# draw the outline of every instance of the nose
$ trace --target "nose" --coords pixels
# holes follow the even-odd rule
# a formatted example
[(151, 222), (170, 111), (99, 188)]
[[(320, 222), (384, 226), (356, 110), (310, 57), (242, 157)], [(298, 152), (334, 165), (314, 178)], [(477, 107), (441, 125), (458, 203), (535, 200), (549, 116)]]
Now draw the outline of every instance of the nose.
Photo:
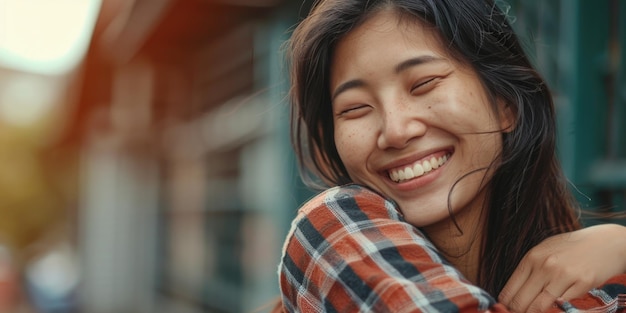
[(399, 149), (406, 147), (412, 140), (422, 137), (426, 132), (428, 128), (423, 117), (415, 110), (405, 105), (399, 104), (400, 105), (389, 106), (383, 115), (381, 128), (377, 142), (379, 149), (388, 149), (392, 148)]

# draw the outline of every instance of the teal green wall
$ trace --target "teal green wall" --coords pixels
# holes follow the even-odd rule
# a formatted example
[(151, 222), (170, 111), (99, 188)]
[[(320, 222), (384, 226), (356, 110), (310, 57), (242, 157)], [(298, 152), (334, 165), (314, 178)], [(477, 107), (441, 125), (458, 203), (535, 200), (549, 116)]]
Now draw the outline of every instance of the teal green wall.
[[(624, 212), (626, 200), (626, 99), (625, 76), (626, 63), (626, 2), (617, 0), (568, 0), (554, 1), (532, 0), (514, 0), (508, 5), (503, 2), (498, 2), (504, 9), (508, 9), (514, 27), (525, 43), (539, 70), (548, 81), (554, 93), (559, 125), (559, 155), (567, 176), (572, 181), (572, 187), (584, 209), (597, 212)], [(602, 222), (607, 220), (596, 220), (588, 223)]]

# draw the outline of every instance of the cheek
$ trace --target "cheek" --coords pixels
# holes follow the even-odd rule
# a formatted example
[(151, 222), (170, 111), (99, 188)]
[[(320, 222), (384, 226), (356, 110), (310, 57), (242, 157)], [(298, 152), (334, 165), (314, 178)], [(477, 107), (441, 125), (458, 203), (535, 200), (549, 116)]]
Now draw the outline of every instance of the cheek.
[(490, 101), (487, 95), (482, 91), (482, 87), (478, 84), (474, 84), (474, 88), (465, 89), (464, 92), (459, 99), (465, 101), (459, 109), (465, 111), (464, 114), (468, 117), (470, 117), (474, 124), (485, 129), (485, 131), (496, 131), (500, 129), (498, 120)]
[(335, 142), (337, 150), (342, 160), (347, 167), (351, 167), (351, 163), (357, 162), (368, 153), (368, 149), (371, 139), (368, 138), (368, 131), (366, 128), (356, 127), (335, 127)]
[(335, 129), (335, 142), (337, 150), (341, 158), (345, 160), (345, 156), (350, 154), (350, 150), (351, 151), (355, 149), (354, 145), (356, 133), (339, 128), (340, 129)]
[(459, 93), (447, 95), (447, 97), (440, 97), (435, 104), (431, 105), (431, 111), (434, 121), (441, 123), (441, 126), (454, 133), (461, 134), (472, 134), (490, 132), (496, 132), (500, 130), (499, 123), (495, 116), (489, 103), (484, 97), (480, 97), (470, 91), (469, 93)]

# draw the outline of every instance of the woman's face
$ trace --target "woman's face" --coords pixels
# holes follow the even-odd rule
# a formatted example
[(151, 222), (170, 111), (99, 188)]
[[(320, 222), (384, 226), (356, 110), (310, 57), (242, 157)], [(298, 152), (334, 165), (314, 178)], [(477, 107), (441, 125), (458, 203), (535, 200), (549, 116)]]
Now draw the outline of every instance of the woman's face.
[(354, 182), (367, 185), (397, 202), (407, 221), (418, 227), (426, 227), (449, 221), (448, 198), (458, 221), (462, 224), (466, 216), (478, 216), (485, 194), (485, 188), (491, 175), (486, 169), (496, 158), (502, 146), (501, 131), (511, 124), (506, 118), (497, 118), (479, 78), (470, 66), (460, 63), (448, 55), (435, 33), (418, 22), (398, 19), (398, 15), (390, 10), (384, 10), (369, 18), (366, 22), (355, 28), (338, 42), (332, 60), (330, 83), (336, 146), (342, 161)]

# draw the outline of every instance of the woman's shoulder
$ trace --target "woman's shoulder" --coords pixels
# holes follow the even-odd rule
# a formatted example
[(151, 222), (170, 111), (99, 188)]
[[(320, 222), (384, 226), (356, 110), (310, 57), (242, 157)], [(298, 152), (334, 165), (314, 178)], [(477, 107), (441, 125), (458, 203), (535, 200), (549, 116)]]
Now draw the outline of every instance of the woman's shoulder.
[[(291, 228), (287, 236), (284, 249), (295, 246), (301, 246), (311, 254), (319, 255), (328, 248), (349, 237), (356, 238), (364, 238), (356, 235), (360, 233), (385, 233), (384, 237), (396, 237), (399, 232), (421, 236), (419, 230), (404, 222), (396, 204), (370, 189), (361, 185), (351, 184), (330, 188), (316, 195), (301, 206), (297, 215), (292, 222)], [(388, 234), (393, 229), (393, 234)]]
[(335, 221), (343, 224), (382, 218), (402, 221), (402, 215), (396, 204), (373, 190), (365, 186), (354, 184), (349, 184), (330, 188), (323, 191), (312, 198), (302, 205), (298, 211), (298, 215), (294, 221), (296, 223), (304, 219), (312, 220)]

